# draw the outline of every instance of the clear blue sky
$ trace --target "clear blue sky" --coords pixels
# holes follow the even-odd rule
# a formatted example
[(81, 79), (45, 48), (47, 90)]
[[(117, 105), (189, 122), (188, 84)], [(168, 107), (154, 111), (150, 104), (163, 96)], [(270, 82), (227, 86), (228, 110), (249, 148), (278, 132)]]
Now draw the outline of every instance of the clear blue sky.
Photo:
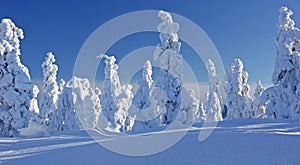
[[(41, 64), (47, 51), (53, 51), (57, 59), (57, 63), (60, 67), (58, 75), (61, 78), (69, 79), (72, 73), (75, 60), (78, 53), (82, 45), (89, 35), (101, 25), (110, 19), (129, 12), (141, 10), (157, 10), (162, 9), (179, 14), (197, 23), (208, 35), (214, 43), (220, 54), (225, 67), (231, 64), (234, 58), (238, 57), (242, 59), (245, 65), (245, 69), (250, 75), (250, 83), (260, 79), (265, 83), (270, 83), (275, 57), (275, 50), (274, 37), (277, 31), (276, 25), (280, 6), (285, 5), (294, 11), (293, 19), (295, 20), (296, 26), (300, 24), (300, 1), (296, 0), (250, 0), (238, 1), (228, 0), (224, 1), (220, 0), (191, 0), (187, 1), (181, 0), (166, 1), (158, 0), (119, 0), (93, 1), (87, 0), (83, 1), (68, 0), (34, 1), (11, 0), (11, 1), (2, 1), (0, 13), (1, 17), (9, 17), (20, 27), (24, 30), (25, 38), (21, 43), (22, 61), (29, 69), (33, 79), (42, 79)], [(132, 39), (129, 45), (125, 42), (121, 42), (120, 47), (111, 51), (120, 59), (126, 53), (130, 52), (129, 48), (135, 48), (134, 43), (136, 39)], [(183, 56), (187, 61), (191, 61), (193, 66), (197, 69), (198, 65), (193, 58), (194, 57), (184, 54), (187, 50), (183, 50)], [(157, 41), (156, 36), (149, 35), (149, 39), (144, 43), (155, 45)], [(202, 74), (198, 78), (199, 81), (205, 81), (207, 76), (206, 72)], [(204, 69), (199, 66), (199, 71)], [(124, 54), (119, 50), (125, 50)]]

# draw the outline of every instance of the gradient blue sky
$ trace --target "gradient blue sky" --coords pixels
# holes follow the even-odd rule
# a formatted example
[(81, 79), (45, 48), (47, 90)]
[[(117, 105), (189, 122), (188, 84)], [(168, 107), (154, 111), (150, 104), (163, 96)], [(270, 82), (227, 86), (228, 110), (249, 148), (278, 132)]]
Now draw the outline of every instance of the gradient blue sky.
[[(275, 57), (275, 48), (274, 37), (277, 31), (276, 25), (280, 6), (285, 5), (294, 11), (294, 16), (292, 17), (295, 21), (297, 26), (300, 22), (300, 0), (245, 0), (241, 1), (225, 0), (191, 0), (187, 1), (181, 0), (176, 1), (166, 0), (153, 0), (149, 1), (143, 0), (126, 0), (95, 1), (87, 0), (83, 1), (65, 0), (66, 1), (53, 0), (49, 1), (12, 0), (1, 2), (0, 16), (10, 18), (20, 27), (24, 30), (25, 38), (21, 43), (22, 61), (29, 69), (33, 80), (42, 78), (41, 64), (47, 51), (53, 51), (56, 56), (59, 67), (58, 77), (67, 79), (71, 78), (74, 63), (77, 55), (82, 45), (89, 35), (101, 25), (107, 21), (113, 18), (126, 13), (141, 10), (157, 10), (162, 9), (179, 14), (191, 20), (200, 26), (208, 35), (214, 43), (220, 54), (225, 67), (229, 66), (233, 60), (237, 57), (241, 58), (250, 76), (249, 82), (253, 82), (260, 79), (265, 83), (270, 83)], [(143, 36), (134, 36), (126, 39), (109, 52), (115, 54), (119, 60), (127, 53), (136, 49), (136, 45), (141, 46), (138, 40), (148, 38), (142, 43), (146, 46), (155, 45), (158, 40), (158, 36), (154, 35), (146, 34)], [(195, 71), (199, 70), (198, 81), (207, 81), (207, 75), (200, 61), (189, 55), (189, 50), (183, 48), (183, 57), (188, 61), (190, 61)]]

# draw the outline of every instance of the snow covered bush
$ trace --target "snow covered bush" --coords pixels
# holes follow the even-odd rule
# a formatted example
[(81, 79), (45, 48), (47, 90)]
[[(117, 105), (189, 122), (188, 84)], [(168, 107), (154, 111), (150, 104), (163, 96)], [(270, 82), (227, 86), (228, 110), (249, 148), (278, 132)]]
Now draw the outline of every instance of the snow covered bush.
[(0, 135), (5, 136), (18, 136), (18, 129), (27, 127), (30, 117), (30, 102), (33, 97), (33, 86), (31, 82), (29, 72), (27, 68), (21, 63), (20, 57), (21, 53), (20, 48), (20, 39), (24, 38), (22, 29), (20, 29), (9, 19), (2, 19), (0, 25)]
[(159, 36), (161, 42), (156, 48), (154, 52), (154, 60), (160, 64), (160, 73), (157, 79), (154, 83), (154, 87), (151, 92), (153, 99), (157, 104), (155, 105), (157, 110), (159, 111), (160, 117), (159, 115), (160, 125), (169, 124), (175, 120), (176, 116), (180, 110), (181, 93), (182, 83), (181, 77), (182, 67), (182, 57), (180, 53), (179, 54), (181, 44), (178, 40), (178, 36), (179, 24), (173, 22), (171, 14), (167, 12), (163, 11), (159, 11), (158, 14), (162, 21), (157, 27), (160, 34)]
[(253, 112), (254, 118), (263, 118), (265, 114), (265, 106), (261, 105), (260, 102), (260, 98), (262, 94), (265, 89), (262, 85), (261, 82), (262, 81), (257, 81), (257, 83), (254, 95), (253, 102)]
[(213, 62), (209, 59), (206, 65), (209, 75), (209, 90), (207, 108), (206, 113), (207, 111), (206, 117), (206, 121), (219, 121), (223, 120), (222, 115), (222, 111), (220, 98), (219, 87), (219, 82), (218, 82), (216, 69)]
[(49, 124), (51, 119), (51, 115), (53, 115), (55, 110), (56, 110), (57, 106), (56, 104), (58, 99), (58, 89), (57, 80), (56, 82), (58, 68), (56, 64), (54, 64), (55, 60), (54, 54), (52, 52), (48, 52), (46, 55), (44, 62), (42, 63), (43, 77), (43, 88), (40, 101), (39, 103), (40, 107), (40, 114), (44, 121), (43, 122), (47, 125)]
[(131, 92), (132, 86), (130, 85), (121, 85), (118, 74), (118, 65), (114, 63), (116, 60), (114, 56), (101, 55), (100, 59), (104, 57), (106, 66), (105, 67), (105, 77), (103, 85), (104, 85), (101, 96), (100, 95), (101, 100), (102, 112), (103, 117), (107, 120), (107, 124), (106, 129), (110, 131), (119, 132), (129, 131), (132, 127), (134, 123), (134, 116), (129, 116), (128, 110), (131, 106), (132, 101), (133, 97), (132, 90)]
[(290, 17), (292, 16), (293, 12), (286, 7), (281, 7), (279, 11), (280, 11), (278, 26), (278, 31), (275, 42), (276, 42), (276, 58), (274, 71), (272, 77), (272, 81), (275, 86), (269, 88), (263, 93), (263, 97), (261, 100), (261, 104), (267, 104), (266, 110), (267, 116), (274, 118), (289, 118), (291, 117), (296, 120), (299, 120), (299, 108), (298, 104), (299, 96), (300, 72), (299, 51), (300, 33), (299, 29), (294, 27), (295, 23)]
[(225, 84), (226, 98), (227, 119), (232, 120), (230, 119), (247, 118), (251, 118), (252, 114), (253, 114), (251, 104), (252, 106), (252, 100), (249, 94), (250, 88), (251, 87), (247, 84), (248, 78), (248, 73), (243, 70), (244, 69), (244, 65), (240, 59), (235, 59), (232, 65), (229, 67), (227, 72)]

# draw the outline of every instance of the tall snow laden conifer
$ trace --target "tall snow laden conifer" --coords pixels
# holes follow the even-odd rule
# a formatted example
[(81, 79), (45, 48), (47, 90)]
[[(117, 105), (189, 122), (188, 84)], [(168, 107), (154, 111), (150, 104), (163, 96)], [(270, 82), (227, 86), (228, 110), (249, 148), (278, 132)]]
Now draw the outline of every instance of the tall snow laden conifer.
[(163, 11), (159, 11), (158, 15), (162, 21), (157, 27), (159, 33), (159, 37), (161, 42), (156, 48), (154, 52), (154, 59), (159, 63), (160, 67), (160, 72), (157, 79), (154, 83), (154, 87), (151, 92), (154, 101), (155, 99), (156, 108), (159, 114), (161, 114), (159, 117), (159, 122), (161, 125), (168, 124), (175, 120), (176, 116), (180, 110), (181, 93), (182, 83), (181, 77), (182, 71), (182, 55), (180, 54), (180, 50), (181, 44), (178, 40), (178, 36), (179, 24), (173, 21), (171, 14), (167, 12)]
[(0, 135), (5, 136), (18, 136), (18, 129), (27, 127), (30, 117), (30, 102), (33, 97), (33, 92), (32, 94), (33, 86), (31, 83), (29, 72), (27, 68), (21, 63), (20, 57), (21, 53), (20, 48), (20, 39), (24, 39), (23, 31), (17, 27), (15, 25), (10, 19), (2, 19), (0, 25)]
[(208, 104), (207, 111), (207, 116), (206, 120), (209, 121), (219, 121), (223, 120), (222, 115), (221, 104), (219, 92), (219, 82), (217, 78), (217, 74), (216, 69), (213, 62), (209, 59), (206, 65), (207, 65), (209, 76), (210, 81), (209, 82), (209, 90), (208, 101), (207, 106)]
[(267, 104), (266, 111), (266, 115), (271, 118), (292, 118), (295, 120), (299, 121), (300, 117), (300, 76), (300, 32), (298, 28), (295, 28), (295, 22), (291, 18), (293, 12), (286, 7), (281, 7), (279, 11), (278, 31), (275, 39), (276, 47), (276, 58), (272, 81), (275, 86), (266, 89), (262, 95), (261, 100), (261, 104), (263, 105)]
[(46, 55), (44, 62), (42, 63), (43, 77), (43, 87), (39, 104), (40, 106), (40, 114), (45, 125), (49, 125), (52, 121), (49, 120), (56, 120), (56, 113), (55, 111), (57, 107), (58, 93), (59, 95), (58, 89), (57, 80), (56, 82), (57, 76), (58, 67), (55, 63), (55, 57), (53, 53), (49, 51)]

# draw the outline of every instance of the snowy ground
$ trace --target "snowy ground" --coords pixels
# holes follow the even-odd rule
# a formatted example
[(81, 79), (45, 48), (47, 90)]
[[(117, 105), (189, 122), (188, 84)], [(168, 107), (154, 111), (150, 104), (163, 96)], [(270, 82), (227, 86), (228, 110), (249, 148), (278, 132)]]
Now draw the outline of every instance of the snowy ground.
[[(23, 132), (24, 136), (17, 138), (0, 138), (0, 162), (4, 164), (103, 164), (185, 164), (300, 164), (299, 152), (300, 142), (300, 124), (287, 120), (252, 119), (248, 120), (224, 121), (219, 123), (217, 127), (209, 138), (203, 142), (198, 142), (198, 136), (201, 129), (201, 125), (194, 126), (181, 141), (169, 149), (163, 152), (154, 155), (142, 157), (134, 157), (126, 156), (114, 153), (104, 148), (88, 136), (85, 131), (65, 132), (53, 135), (52, 137), (43, 136), (43, 131), (35, 130), (40, 137), (31, 137), (30, 132)], [(111, 140), (113, 142), (114, 138), (108, 137), (105, 139), (99, 139), (99, 141)], [(168, 134), (175, 134), (176, 132), (169, 131)], [(162, 131), (154, 133), (167, 133)]]

